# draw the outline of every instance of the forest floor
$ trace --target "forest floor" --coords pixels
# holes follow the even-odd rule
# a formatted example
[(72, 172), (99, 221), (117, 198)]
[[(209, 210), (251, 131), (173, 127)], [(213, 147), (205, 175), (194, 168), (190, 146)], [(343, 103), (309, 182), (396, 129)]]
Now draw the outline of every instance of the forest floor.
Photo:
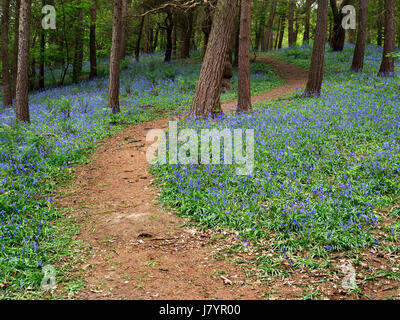
[[(151, 143), (146, 141), (147, 132), (152, 129), (167, 129), (168, 118), (135, 125), (102, 142), (89, 165), (77, 168), (74, 182), (63, 192), (69, 196), (61, 196), (55, 200), (62, 207), (72, 209), (73, 221), (81, 227), (77, 238), (88, 245), (88, 249), (93, 252), (84, 263), (74, 266), (71, 272), (76, 277), (83, 278), (87, 285), (73, 298), (78, 299), (261, 299), (265, 298), (270, 288), (257, 279), (247, 276), (248, 266), (230, 262), (225, 255), (232, 243), (238, 242), (235, 233), (224, 231), (198, 230), (185, 219), (177, 217), (174, 213), (157, 205), (157, 189), (152, 184), (152, 178), (146, 158), (146, 151)], [(276, 60), (270, 57), (264, 56), (257, 60), (270, 64), (286, 83), (271, 91), (252, 97), (252, 102), (256, 103), (287, 95), (306, 85), (307, 73), (304, 69), (289, 63)], [(225, 112), (235, 109), (235, 99), (222, 104), (222, 108)], [(285, 289), (285, 294), (280, 298), (290, 298), (295, 292)], [(282, 281), (281, 286), (273, 291), (279, 291), (286, 286)]]
[[(240, 242), (235, 232), (220, 230), (201, 230), (187, 220), (176, 216), (172, 210), (160, 207), (157, 203), (158, 190), (153, 184), (153, 180), (146, 157), (146, 151), (151, 143), (146, 141), (147, 132), (152, 129), (166, 129), (169, 119), (165, 118), (132, 126), (101, 142), (89, 165), (77, 168), (74, 181), (55, 199), (59, 206), (72, 210), (69, 218), (79, 225), (78, 239), (87, 245), (88, 257), (71, 268), (70, 276), (83, 279), (86, 284), (72, 298), (77, 299), (229, 299), (293, 299), (322, 297), (326, 299), (336, 299), (355, 298), (339, 288), (341, 279), (320, 280), (326, 275), (316, 270), (306, 274), (299, 273), (284, 279), (276, 278), (264, 281), (251, 262), (255, 257), (251, 251), (237, 251), (232, 249)], [(285, 96), (305, 86), (308, 73), (303, 69), (287, 62), (278, 61), (272, 57), (263, 56), (257, 59), (271, 65), (284, 80), (285, 84), (271, 91), (251, 98), (254, 103)], [(229, 101), (222, 106), (224, 111), (232, 111), (235, 107), (235, 101)]]

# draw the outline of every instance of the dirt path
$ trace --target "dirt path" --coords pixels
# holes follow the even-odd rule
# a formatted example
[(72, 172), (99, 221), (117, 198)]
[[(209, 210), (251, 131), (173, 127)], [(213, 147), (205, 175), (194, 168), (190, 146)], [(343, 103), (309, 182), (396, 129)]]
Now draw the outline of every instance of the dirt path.
[[(234, 234), (223, 234), (215, 237), (216, 232), (195, 230), (183, 225), (186, 220), (180, 218), (156, 205), (157, 189), (151, 185), (152, 179), (145, 156), (145, 152), (150, 144), (145, 139), (148, 130), (155, 128), (166, 129), (168, 119), (162, 119), (131, 127), (102, 142), (89, 165), (77, 169), (74, 183), (65, 192), (68, 196), (58, 197), (56, 201), (60, 206), (73, 209), (71, 216), (81, 227), (78, 239), (88, 244), (93, 253), (84, 263), (75, 267), (72, 274), (86, 280), (87, 286), (74, 298), (81, 299), (263, 299), (269, 288), (251, 278), (246, 277), (245, 271), (241, 264), (233, 263), (225, 259), (218, 259), (221, 249), (236, 241)], [(306, 72), (288, 63), (275, 61), (271, 57), (261, 59), (276, 68), (287, 83), (268, 93), (253, 98), (255, 102), (267, 100), (293, 92), (298, 87), (304, 87)], [(229, 109), (229, 103), (223, 107)], [(286, 294), (291, 295), (290, 290)]]
[[(295, 65), (282, 61), (277, 60), (269, 56), (262, 56), (257, 58), (257, 60), (265, 63), (271, 66), (273, 69), (281, 78), (285, 80), (284, 84), (272, 90), (256, 96), (252, 96), (252, 104), (254, 104), (265, 101), (285, 96), (296, 91), (297, 89), (305, 87), (307, 82), (308, 76), (308, 72), (304, 69)], [(237, 100), (232, 100), (223, 104), (221, 107), (224, 112), (228, 112), (235, 111), (237, 107)]]

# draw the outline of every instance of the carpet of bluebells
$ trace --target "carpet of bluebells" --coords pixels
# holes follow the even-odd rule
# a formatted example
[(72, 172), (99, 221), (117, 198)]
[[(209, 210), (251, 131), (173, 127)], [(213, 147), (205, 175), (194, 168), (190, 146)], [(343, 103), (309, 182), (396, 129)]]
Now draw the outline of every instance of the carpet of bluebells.
[[(29, 98), (32, 123), (29, 126), (15, 123), (15, 112), (13, 107), (0, 113), (0, 297), (11, 297), (27, 290), (39, 288), (42, 277), (42, 266), (56, 262), (57, 254), (53, 244), (57, 237), (54, 226), (60, 214), (52, 204), (53, 200), (51, 196), (58, 184), (71, 174), (70, 168), (86, 159), (86, 155), (93, 149), (95, 142), (110, 135), (120, 129), (123, 125), (147, 121), (163, 115), (159, 111), (172, 110), (190, 103), (200, 68), (200, 59), (173, 62), (168, 64), (162, 62), (163, 58), (161, 54), (141, 56), (141, 63), (136, 63), (131, 57), (123, 61), (123, 71), (121, 77), (121, 114), (113, 116), (106, 106), (108, 78), (103, 77), (90, 81), (86, 80), (79, 83), (32, 93)], [(260, 64), (252, 64), (253, 91), (268, 90), (278, 85), (281, 81), (267, 66)], [(237, 71), (232, 83), (237, 87)], [(222, 98), (227, 99), (233, 97), (231, 92)], [(52, 76), (53, 71), (45, 74)]]
[[(254, 113), (222, 116), (218, 121), (190, 120), (180, 122), (178, 127), (198, 130), (212, 128), (255, 129), (255, 168), (251, 176), (239, 176), (235, 174), (236, 165), (154, 165), (153, 169), (162, 190), (161, 200), (173, 207), (182, 215), (191, 218), (207, 227), (226, 228), (238, 231), (243, 248), (253, 248), (260, 253), (257, 261), (260, 268), (271, 271), (284, 265), (294, 268), (308, 266), (329, 266), (329, 254), (340, 251), (356, 251), (371, 247), (400, 254), (400, 211), (396, 205), (400, 200), (400, 75), (381, 79), (377, 75), (382, 55), (382, 49), (371, 45), (367, 48), (364, 73), (356, 74), (349, 71), (354, 46), (347, 45), (342, 53), (330, 52), (327, 47), (326, 60), (326, 74), (321, 98), (303, 98), (300, 91), (291, 96), (291, 100), (279, 99), (257, 105)], [(284, 49), (275, 54), (277, 58), (308, 67), (312, 48), (306, 47)]]

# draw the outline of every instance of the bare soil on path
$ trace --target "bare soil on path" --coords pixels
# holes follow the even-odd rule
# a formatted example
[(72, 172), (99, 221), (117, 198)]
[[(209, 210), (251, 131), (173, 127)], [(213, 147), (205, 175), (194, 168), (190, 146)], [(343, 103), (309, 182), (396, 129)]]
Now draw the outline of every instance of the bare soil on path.
[[(254, 104), (266, 101), (277, 98), (283, 97), (292, 93), (299, 89), (303, 89), (307, 85), (308, 73), (305, 69), (287, 62), (277, 60), (270, 56), (261, 56), (257, 58), (257, 61), (265, 63), (269, 65), (285, 82), (284, 84), (270, 91), (251, 97), (252, 104)], [(232, 100), (224, 103), (221, 107), (224, 112), (231, 112), (236, 110), (237, 106), (237, 100)]]
[[(146, 151), (152, 142), (146, 142), (146, 135), (150, 129), (166, 129), (169, 119), (162, 119), (132, 126), (112, 137), (101, 142), (90, 164), (76, 169), (74, 182), (55, 199), (59, 206), (73, 210), (69, 215), (81, 227), (77, 238), (87, 244), (89, 250), (93, 252), (84, 262), (74, 267), (70, 274), (85, 280), (86, 286), (74, 298), (79, 299), (265, 299), (271, 290), (281, 292), (276, 298), (295, 298), (302, 290), (289, 287), (282, 291), (286, 284), (280, 281), (273, 288), (262, 283), (255, 278), (246, 276), (247, 267), (243, 264), (234, 263), (229, 261), (237, 256), (222, 255), (223, 250), (236, 241), (235, 234), (213, 231), (200, 231), (189, 226), (186, 220), (178, 217), (170, 210), (164, 209), (157, 205), (157, 189), (152, 183), (152, 178), (146, 158)], [(285, 85), (253, 98), (254, 103), (286, 95), (305, 86), (307, 72), (299, 67), (266, 56), (258, 59), (271, 65), (285, 81)], [(236, 102), (229, 102), (223, 105), (224, 110), (232, 110)], [(240, 258), (252, 260), (251, 251)]]

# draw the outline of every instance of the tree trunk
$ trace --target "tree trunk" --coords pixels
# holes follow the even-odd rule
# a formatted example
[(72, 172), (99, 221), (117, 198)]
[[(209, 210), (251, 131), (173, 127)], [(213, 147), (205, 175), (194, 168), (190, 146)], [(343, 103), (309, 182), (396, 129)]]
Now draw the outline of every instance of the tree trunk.
[(140, 24), (138, 36), (136, 45), (135, 54), (135, 58), (137, 62), (139, 62), (140, 56), (140, 51), (141, 39), (142, 37), (144, 24), (145, 16), (142, 16)]
[(122, 11), (121, 30), (121, 42), (120, 55), (120, 59), (124, 59), (126, 55), (126, 47), (128, 32), (127, 28), (128, 26), (128, 11), (127, 13), (128, 7), (128, 0), (122, 0)]
[(334, 20), (331, 40), (330, 43), (331, 47), (333, 51), (342, 51), (344, 47), (346, 32), (342, 25), (343, 18), (346, 16), (342, 12), (342, 8), (347, 5), (348, 5), (350, 1), (348, 0), (343, 0), (342, 4), (338, 9), (336, 0), (330, 0), (330, 4), (332, 9), (333, 17)]
[(182, 17), (186, 20), (184, 24), (183, 23), (184, 28), (183, 33), (183, 43), (181, 53), (181, 58), (185, 59), (190, 57), (191, 40), (193, 32), (193, 19), (194, 21), (193, 11), (189, 11), (185, 17)]
[(318, 96), (320, 95), (323, 78), (323, 73), (325, 50), (325, 45), (327, 32), (328, 16), (328, 0), (318, 0), (317, 21), (317, 26), (315, 34), (315, 38), (314, 42), (308, 81), (304, 95), (307, 96)]
[(172, 51), (172, 57), (174, 60), (177, 56), (177, 26), (176, 19), (174, 19), (173, 33), (172, 46), (173, 46)]
[(266, 48), (267, 50), (272, 48), (272, 43), (271, 38), (273, 29), (273, 25), (276, 11), (277, 1), (278, 0), (273, 0), (272, 4), (271, 5), (272, 8), (271, 9), (267, 23), (266, 29), (266, 33), (265, 37), (266, 39)]
[(362, 72), (363, 68), (365, 48), (366, 43), (367, 31), (368, 6), (368, 0), (360, 0), (359, 22), (358, 29), (357, 41), (354, 53), (351, 69), (356, 72)]
[(239, 57), (238, 80), (238, 110), (241, 112), (246, 112), (251, 110), (251, 101), (250, 78), (250, 47), (251, 25), (251, 0), (241, 0), (241, 13), (240, 26)]
[(384, 44), (382, 61), (378, 75), (383, 76), (390, 75), (394, 73), (394, 59), (391, 55), (395, 50), (395, 29), (394, 10), (395, 6), (394, 4), (394, 0), (385, 0), (385, 24), (384, 33), (385, 31), (384, 40)]
[(211, 32), (212, 22), (212, 11), (210, 7), (208, 6), (207, 5), (204, 9), (204, 17), (202, 23), (202, 29), (204, 36), (204, 44), (203, 55), (205, 55), (209, 38)]
[(277, 31), (276, 29), (276, 34), (274, 46), (274, 50), (276, 50), (278, 46), (280, 36), (280, 32), (282, 27), (282, 17), (279, 18), (279, 23)]
[(282, 24), (279, 37), (278, 49), (282, 49), (283, 44), (283, 40), (286, 26), (286, 20), (284, 16), (282, 18)]
[(2, 12), (3, 10), (2, 23), (2, 51), (1, 49), (2, 55), (2, 66), (3, 88), (4, 95), (3, 104), (4, 108), (8, 107), (12, 105), (12, 101), (10, 80), (9, 61), (9, 0), (3, 0), (3, 5)]
[(288, 35), (289, 47), (295, 46), (296, 44), (294, 29), (294, 18), (295, 4), (295, 0), (289, 0), (289, 5), (288, 24)]
[(379, 6), (378, 10), (379, 10), (378, 14), (377, 29), (377, 45), (382, 47), (383, 41), (383, 25), (381, 15), (381, 8), (383, 8), (383, 1), (381, 0), (379, 0)]
[(144, 43), (143, 52), (146, 53), (150, 53), (151, 51), (151, 46), (152, 48), (150, 37), (151, 28), (150, 25), (150, 16), (148, 15), (145, 16), (144, 25)]
[(241, 8), (242, 8), (241, 4), (241, 0), (237, 2), (240, 4), (239, 9), (237, 13), (237, 18), (235, 22), (234, 38), (234, 57), (232, 65), (234, 67), (238, 67), (239, 61), (240, 40), (240, 33), (241, 13)]
[(192, 114), (198, 117), (206, 117), (215, 115), (216, 112), (220, 112), (220, 100), (221, 84), (225, 64), (226, 54), (229, 48), (236, 10), (237, 0), (219, 0), (215, 10), (211, 32), (207, 50), (204, 58), (196, 88), (191, 110)]
[(120, 59), (121, 37), (121, 28), (122, 6), (122, 0), (114, 0), (113, 13), (112, 45), (111, 49), (110, 64), (109, 89), (108, 87), (108, 107), (112, 109), (113, 115), (120, 112), (119, 100), (120, 82)]
[(309, 44), (310, 36), (310, 23), (311, 11), (311, 7), (313, 0), (307, 0), (306, 3), (306, 10), (305, 23), (305, 27), (303, 37), (303, 44)]
[(31, 0), (21, 0), (19, 16), (19, 26), (18, 65), (16, 89), (16, 116), (18, 120), (29, 123), (30, 121), (28, 91), (29, 81), (29, 49), (30, 27), (31, 5)]
[(167, 16), (165, 20), (166, 34), (166, 48), (164, 62), (170, 62), (172, 57), (172, 49), (173, 46), (172, 37), (174, 23), (173, 25), (173, 18), (172, 13), (173, 12), (169, 11), (167, 12)]
[(90, 52), (90, 73), (89, 78), (92, 79), (96, 77), (97, 77), (97, 64), (96, 43), (96, 31), (97, 9), (97, 0), (92, 0), (92, 4), (90, 12), (90, 22), (91, 20), (90, 28), (90, 44), (89, 48)]
[(20, 4), (20, 0), (16, 0), (15, 17), (15, 21), (14, 42), (13, 58), (12, 77), (12, 98), (15, 99), (16, 97), (16, 89), (17, 77), (18, 63), (18, 59), (19, 53), (18, 55), (19, 39), (19, 16)]
[[(45, 85), (44, 81), (45, 73), (45, 60), (44, 62), (45, 54), (45, 31), (42, 29), (40, 33), (40, 57), (39, 78), (38, 85), (39, 89), (44, 89)], [(42, 0), (42, 7), (45, 6), (45, 0)]]
[[(76, 23), (74, 32), (75, 34), (75, 46), (74, 50), (73, 71), (73, 82), (76, 83), (79, 81), (82, 72), (83, 56), (83, 30), (82, 26), (83, 14), (83, 9), (79, 7), (78, 10), (77, 17), (78, 21)], [(78, 5), (81, 5), (81, 0), (78, 0)]]

